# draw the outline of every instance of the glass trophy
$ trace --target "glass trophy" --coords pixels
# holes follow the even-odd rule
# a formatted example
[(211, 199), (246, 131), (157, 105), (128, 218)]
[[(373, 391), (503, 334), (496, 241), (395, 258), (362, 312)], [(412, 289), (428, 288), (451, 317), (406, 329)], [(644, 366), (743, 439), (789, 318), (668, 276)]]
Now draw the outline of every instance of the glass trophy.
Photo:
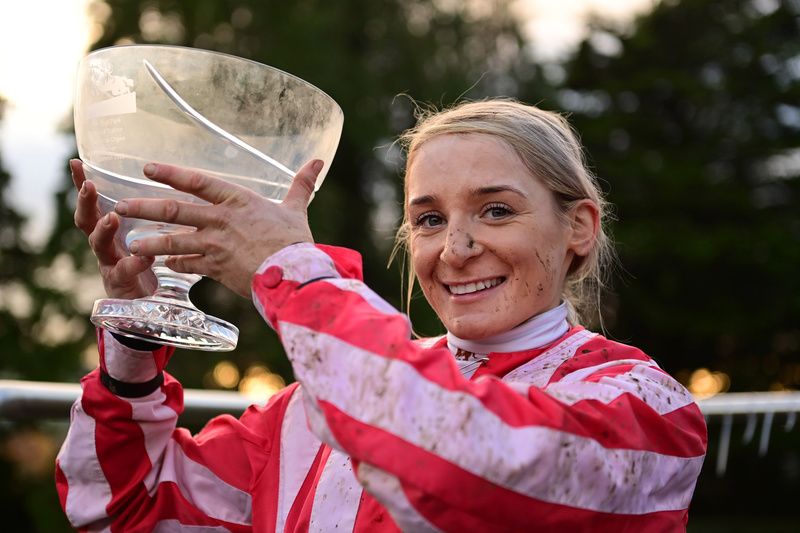
[[(256, 62), (216, 52), (172, 46), (134, 45), (102, 49), (85, 56), (79, 67), (74, 107), (76, 141), (86, 177), (94, 182), (100, 196), (100, 208), (105, 214), (121, 199), (148, 197), (202, 203), (199, 199), (145, 178), (142, 167), (150, 161), (192, 168), (246, 187), (276, 202), (282, 201), (297, 170), (310, 159), (322, 159), (325, 163), (314, 188), (318, 191), (338, 147), (344, 115), (334, 100), (319, 89), (293, 75)], [(165, 266), (164, 257), (157, 257), (153, 266), (159, 285), (154, 295), (134, 300), (102, 299), (95, 302), (91, 320), (96, 325), (125, 336), (178, 347), (210, 351), (226, 351), (235, 348), (239, 331), (234, 325), (198, 310), (189, 299), (189, 289), (201, 276), (174, 272)], [(117, 237), (126, 245), (142, 237), (193, 230), (185, 227), (123, 217)]]

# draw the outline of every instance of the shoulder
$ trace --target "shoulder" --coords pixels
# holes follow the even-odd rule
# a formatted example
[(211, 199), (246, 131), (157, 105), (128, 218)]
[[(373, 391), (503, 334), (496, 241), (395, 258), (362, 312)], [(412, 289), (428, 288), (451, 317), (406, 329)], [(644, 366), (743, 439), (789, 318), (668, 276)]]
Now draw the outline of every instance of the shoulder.
[(611, 340), (599, 334), (585, 336), (586, 340), (577, 347), (572, 356), (566, 359), (554, 372), (550, 381), (559, 381), (565, 377), (576, 372), (594, 368), (598, 369), (623, 366), (631, 366), (639, 364), (657, 366), (654, 360), (643, 351), (637, 347)]
[(428, 337), (413, 339), (412, 342), (421, 348), (429, 349), (430, 348), (438, 348), (446, 345), (446, 336), (444, 335), (433, 337)]

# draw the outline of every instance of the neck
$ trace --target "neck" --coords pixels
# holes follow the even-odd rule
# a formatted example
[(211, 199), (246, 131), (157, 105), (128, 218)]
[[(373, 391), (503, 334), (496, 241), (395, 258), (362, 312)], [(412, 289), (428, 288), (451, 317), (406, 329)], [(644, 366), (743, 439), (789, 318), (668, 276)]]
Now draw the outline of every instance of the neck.
[(567, 305), (563, 303), (558, 306), (545, 312), (535, 316), (511, 330), (485, 338), (474, 340), (461, 339), (448, 332), (447, 337), (448, 346), (454, 353), (461, 350), (477, 354), (500, 353), (507, 353), (535, 349), (550, 344), (565, 334), (570, 329), (567, 320)]

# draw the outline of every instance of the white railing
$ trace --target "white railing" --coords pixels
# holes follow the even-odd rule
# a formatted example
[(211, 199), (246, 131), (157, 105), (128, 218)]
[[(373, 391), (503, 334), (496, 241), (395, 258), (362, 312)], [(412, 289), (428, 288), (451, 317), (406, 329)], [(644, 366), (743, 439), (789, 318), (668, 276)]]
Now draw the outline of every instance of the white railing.
[[(791, 431), (795, 426), (797, 415), (800, 411), (800, 392), (749, 392), (745, 393), (726, 393), (697, 401), (705, 417), (722, 417), (722, 422), (717, 455), (716, 472), (718, 476), (724, 475), (726, 470), (734, 419), (735, 415), (745, 416), (745, 425), (743, 438), (744, 444), (753, 440), (757, 428), (759, 415), (763, 415), (759, 440), (758, 453), (763, 457), (767, 452), (775, 414), (784, 414), (783, 431)], [(0, 420), (64, 419), (69, 416), (70, 407), (80, 394), (80, 386), (75, 384), (10, 380), (0, 380)], [(183, 418), (184, 423), (201, 423), (217, 415), (225, 413), (240, 415), (254, 401), (236, 392), (185, 389)]]

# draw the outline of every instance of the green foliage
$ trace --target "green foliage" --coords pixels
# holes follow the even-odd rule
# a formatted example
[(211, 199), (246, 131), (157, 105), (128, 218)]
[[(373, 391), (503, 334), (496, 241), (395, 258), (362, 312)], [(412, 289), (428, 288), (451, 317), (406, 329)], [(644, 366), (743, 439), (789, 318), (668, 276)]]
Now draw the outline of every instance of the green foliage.
[[(351, 247), (363, 252), (366, 277), (370, 285), (396, 305), (400, 305), (399, 271), (385, 268), (391, 244), (391, 230), (400, 217), (402, 158), (392, 144), (398, 133), (413, 124), (415, 105), (403, 92), (422, 102), (451, 103), (463, 94), (475, 98), (502, 90), (515, 80), (534, 78), (535, 70), (518, 52), (523, 44), (505, 1), (496, 2), (494, 10), (479, 14), (456, 2), (385, 0), (255, 2), (220, 0), (179, 0), (147, 1), (116, 0), (107, 2), (112, 12), (96, 48), (123, 42), (180, 44), (221, 51), (256, 60), (295, 74), (328, 92), (344, 108), (345, 126), (337, 154), (324, 186), (310, 207), (310, 221), (317, 241)], [(242, 369), (260, 361), (291, 380), (291, 370), (274, 335), (266, 328), (252, 306), (206, 279), (192, 293), (197, 306), (240, 326), (240, 345), (230, 358)], [(186, 352), (174, 357), (169, 367), (189, 386), (201, 386), (203, 376), (221, 356)], [(431, 312), (423, 305), (415, 314), (425, 331), (440, 332)], [(383, 223), (377, 223), (377, 212), (384, 213)]]
[[(734, 390), (765, 390), (773, 384), (800, 386), (800, 333), (794, 320), (800, 313), (800, 280), (795, 273), (800, 260), (800, 164), (800, 116), (797, 59), (800, 50), (798, 6), (793, 2), (768, 2), (698, 0), (664, 3), (638, 21), (635, 31), (624, 33), (598, 25), (569, 65), (565, 88), (560, 91), (557, 105), (569, 110), (621, 220), (613, 228), (625, 272), (607, 312), (613, 335), (641, 345), (672, 371), (708, 366), (729, 372)], [(760, 372), (763, 360), (780, 360), (769, 372)]]

